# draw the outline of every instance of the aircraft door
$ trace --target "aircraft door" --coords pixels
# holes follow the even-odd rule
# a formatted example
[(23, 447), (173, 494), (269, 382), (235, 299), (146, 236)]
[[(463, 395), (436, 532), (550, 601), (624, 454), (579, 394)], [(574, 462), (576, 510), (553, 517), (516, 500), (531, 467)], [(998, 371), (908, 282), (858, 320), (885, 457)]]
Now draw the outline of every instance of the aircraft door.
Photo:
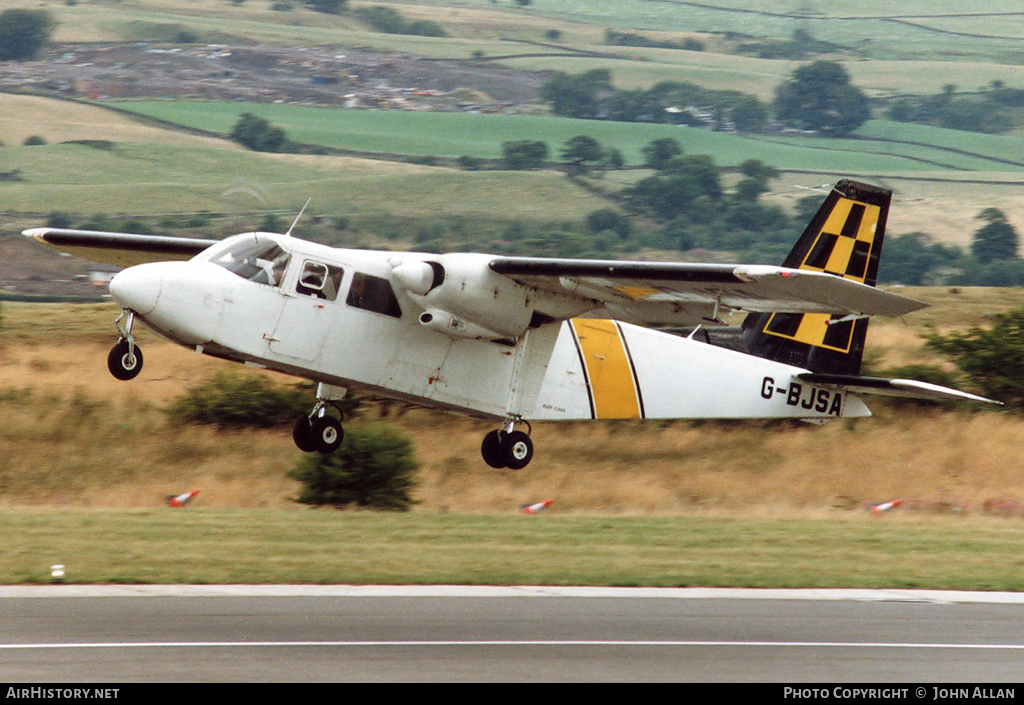
[(270, 350), (274, 353), (306, 361), (313, 361), (320, 356), (324, 343), (331, 330), (335, 315), (334, 309), (344, 272), (343, 268), (312, 260), (306, 260), (299, 271), (293, 293), (287, 294), (281, 316), (270, 341)]

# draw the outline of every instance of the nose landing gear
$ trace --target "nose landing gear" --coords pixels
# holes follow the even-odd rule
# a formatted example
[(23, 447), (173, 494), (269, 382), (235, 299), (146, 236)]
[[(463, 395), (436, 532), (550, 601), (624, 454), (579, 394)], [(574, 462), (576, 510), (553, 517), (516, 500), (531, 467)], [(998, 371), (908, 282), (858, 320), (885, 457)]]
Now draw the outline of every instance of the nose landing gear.
[[(118, 328), (121, 338), (117, 344), (113, 347), (108, 355), (108, 369), (115, 378), (124, 381), (134, 379), (141, 371), (143, 364), (142, 350), (135, 344), (132, 332), (135, 316), (134, 312), (125, 309), (115, 323)], [(128, 318), (125, 327), (121, 328), (120, 321), (124, 318)]]
[[(529, 435), (531, 429), (529, 423), (519, 419), (513, 419), (506, 422), (501, 429), (494, 430), (485, 435), (481, 447), (481, 454), (485, 462), (491, 467), (498, 469), (505, 468), (516, 470), (526, 467), (533, 458), (533, 445)], [(513, 428), (518, 423), (525, 423), (527, 427), (527, 432), (518, 431)]]

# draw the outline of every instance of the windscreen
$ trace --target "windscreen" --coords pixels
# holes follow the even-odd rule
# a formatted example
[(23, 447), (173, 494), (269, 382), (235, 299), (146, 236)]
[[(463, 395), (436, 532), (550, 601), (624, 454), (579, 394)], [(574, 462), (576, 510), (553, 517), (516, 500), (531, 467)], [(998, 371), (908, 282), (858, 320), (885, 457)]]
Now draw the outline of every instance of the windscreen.
[(291, 256), (273, 240), (256, 235), (251, 238), (240, 239), (220, 252), (214, 254), (210, 261), (245, 279), (270, 286), (279, 286), (283, 280), (286, 269)]

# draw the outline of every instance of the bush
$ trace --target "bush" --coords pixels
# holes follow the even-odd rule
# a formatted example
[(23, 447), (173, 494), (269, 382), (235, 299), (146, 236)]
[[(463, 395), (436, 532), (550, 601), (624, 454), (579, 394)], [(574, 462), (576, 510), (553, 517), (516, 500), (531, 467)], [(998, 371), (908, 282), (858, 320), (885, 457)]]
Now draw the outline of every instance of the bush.
[(981, 389), (983, 395), (1003, 402), (1009, 407), (1019, 411), (1024, 409), (1024, 308), (1017, 308), (1002, 314), (996, 314), (991, 329), (984, 329), (974, 326), (966, 333), (952, 332), (946, 337), (933, 330), (927, 337), (926, 347), (944, 354), (953, 360), (959, 369), (971, 378)]
[(413, 503), (410, 493), (415, 485), (414, 474), (419, 467), (412, 454), (412, 445), (409, 439), (391, 427), (383, 425), (375, 425), (347, 430), (341, 447), (331, 455), (312, 454), (305, 456), (288, 475), (304, 485), (296, 501), (306, 504), (344, 507), (353, 504), (359, 507), (404, 511), (408, 511)]
[(528, 170), (542, 168), (549, 153), (547, 145), (541, 141), (520, 140), (503, 142), (502, 146), (503, 158), (502, 163), (505, 170)]
[(283, 129), (273, 125), (266, 120), (250, 113), (244, 113), (239, 119), (231, 131), (230, 138), (234, 141), (253, 151), (268, 152), (278, 152), (286, 150), (289, 146), (289, 141)]
[(631, 225), (629, 219), (617, 211), (607, 208), (597, 210), (590, 213), (586, 218), (586, 225), (588, 230), (593, 233), (598, 233), (607, 230), (611, 230), (617, 233), (620, 237), (624, 238), (628, 237), (631, 231)]
[(0, 12), (0, 61), (12, 60), (19, 61), (34, 59), (48, 42), (55, 23), (50, 13), (44, 10), (11, 9)]
[(307, 6), (311, 9), (318, 12), (329, 14), (340, 14), (347, 9), (348, 0), (305, 0)]
[(165, 411), (175, 422), (209, 424), (222, 428), (267, 427), (290, 425), (301, 415), (310, 413), (314, 402), (313, 396), (308, 389), (280, 387), (262, 376), (222, 372), (173, 401)]
[(409, 21), (400, 13), (392, 8), (384, 6), (360, 7), (355, 12), (358, 19), (369, 25), (374, 29), (383, 33), (437, 37), (446, 37), (447, 33), (439, 23), (429, 20)]

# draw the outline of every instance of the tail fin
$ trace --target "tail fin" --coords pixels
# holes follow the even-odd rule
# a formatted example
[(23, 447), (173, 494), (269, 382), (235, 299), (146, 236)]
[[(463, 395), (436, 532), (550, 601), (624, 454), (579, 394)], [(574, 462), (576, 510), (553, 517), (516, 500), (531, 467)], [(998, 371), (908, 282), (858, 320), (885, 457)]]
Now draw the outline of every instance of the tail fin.
[[(874, 286), (892, 191), (848, 180), (841, 180), (833, 188), (784, 262), (785, 267), (828, 273)], [(859, 375), (868, 323), (868, 319), (840, 320), (828, 314), (762, 314), (749, 314), (742, 325), (748, 352), (757, 356), (805, 368), (817, 373)]]

